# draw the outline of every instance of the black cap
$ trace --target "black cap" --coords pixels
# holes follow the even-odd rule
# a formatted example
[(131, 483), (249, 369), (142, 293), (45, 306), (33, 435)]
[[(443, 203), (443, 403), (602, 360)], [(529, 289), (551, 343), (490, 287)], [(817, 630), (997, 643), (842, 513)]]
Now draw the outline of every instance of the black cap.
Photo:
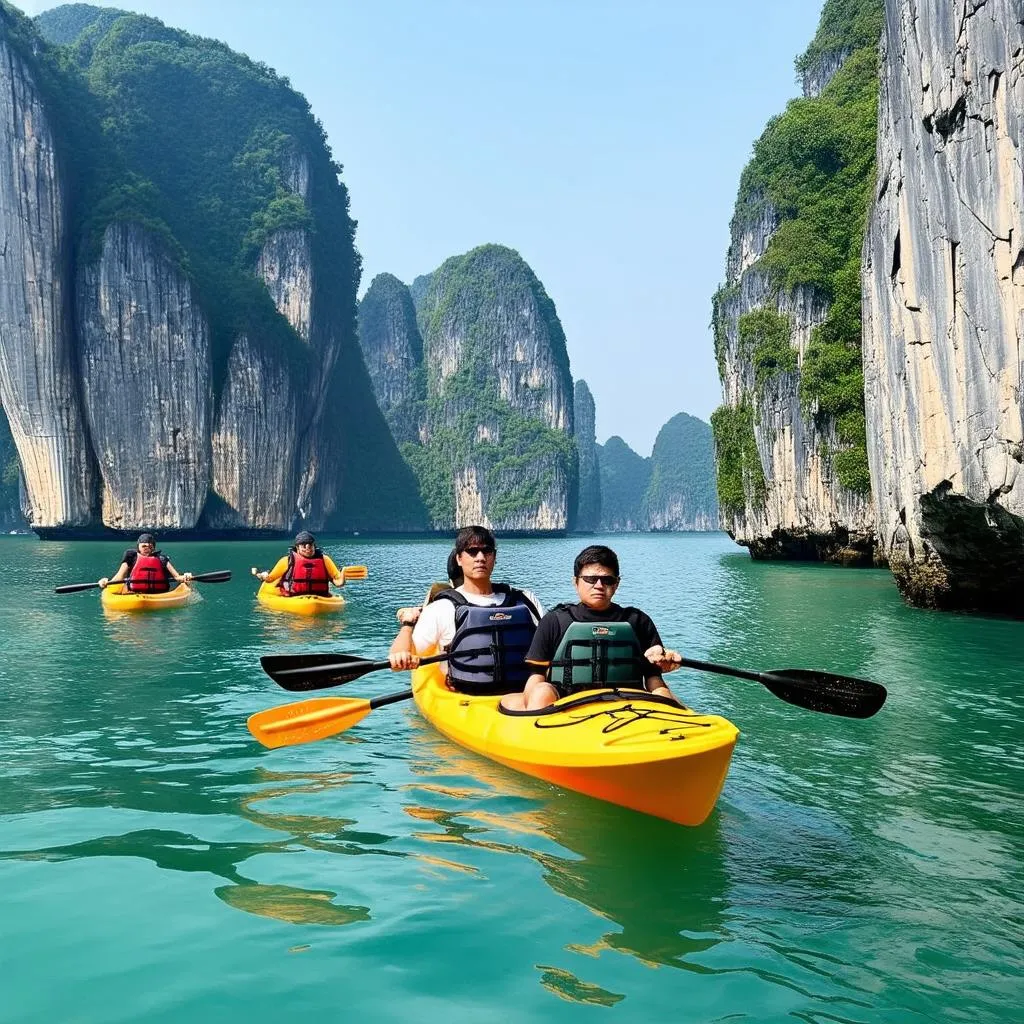
[(311, 543), (315, 544), (315, 538), (313, 534), (307, 531), (301, 531), (296, 535), (295, 540), (296, 545)]
[(146, 543), (155, 544), (156, 542), (154, 535), (150, 533), (143, 533), (139, 535), (137, 543), (139, 544)]

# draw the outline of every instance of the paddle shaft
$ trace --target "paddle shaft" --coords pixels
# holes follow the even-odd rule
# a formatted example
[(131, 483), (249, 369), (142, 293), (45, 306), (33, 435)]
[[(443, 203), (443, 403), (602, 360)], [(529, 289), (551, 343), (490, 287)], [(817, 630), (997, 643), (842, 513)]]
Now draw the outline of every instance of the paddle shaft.
[[(194, 575), (187, 583), (200, 582), (212, 583), (229, 581), (231, 577), (230, 571), (224, 570)], [(77, 592), (99, 588), (99, 582), (64, 585), (53, 588), (55, 593), (60, 594)], [(129, 582), (123, 579), (115, 582), (108, 581), (107, 586), (119, 586)]]
[[(276, 670), (275, 675), (289, 676), (294, 675), (312, 675), (338, 673), (341, 667), (347, 672), (358, 672), (359, 676), (391, 668), (391, 661), (385, 660), (378, 662), (359, 662), (347, 663), (343, 665), (331, 664)], [(446, 653), (420, 659), (419, 665), (424, 665), (444, 661), (450, 656)]]

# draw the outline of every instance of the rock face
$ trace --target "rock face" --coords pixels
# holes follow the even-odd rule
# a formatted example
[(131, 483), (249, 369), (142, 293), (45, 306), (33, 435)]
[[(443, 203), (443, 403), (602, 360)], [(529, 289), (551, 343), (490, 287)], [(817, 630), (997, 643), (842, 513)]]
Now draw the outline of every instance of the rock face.
[(16, 450), (9, 429), (6, 416), (0, 408), (0, 530), (7, 532), (13, 529), (24, 529), (27, 525), (21, 507), (20, 480), (20, 469)]
[[(875, 558), (874, 512), (870, 497), (864, 450), (862, 387), (859, 366), (856, 273), (861, 238), (857, 203), (866, 205), (871, 171), (871, 97), (875, 84), (872, 0), (857, 5), (826, 3), (818, 34), (801, 62), (805, 99), (793, 101), (785, 113), (768, 125), (744, 174), (732, 224), (726, 283), (715, 296), (713, 314), (716, 352), (723, 389), (723, 406), (713, 415), (721, 525), (755, 557), (817, 559), (849, 564), (870, 564)], [(828, 237), (835, 227), (836, 210), (843, 211), (845, 240)]]
[(103, 480), (102, 522), (113, 529), (130, 529), (142, 524), (160, 529), (187, 530), (194, 528), (206, 502), (211, 478), (210, 433), (213, 401), (208, 327), (188, 280), (161, 240), (139, 226), (117, 221), (106, 229), (99, 261), (80, 268), (77, 298), (80, 345), (79, 366), (89, 428)]
[(643, 504), (651, 476), (650, 459), (644, 458), (631, 449), (621, 437), (613, 436), (602, 446), (597, 447), (602, 502), (600, 530), (610, 532), (629, 532), (645, 530), (646, 526)]
[(13, 12), (0, 8), (0, 221), (3, 243), (0, 253), (0, 400), (7, 415), (25, 480), (28, 520), (33, 527), (89, 523), (94, 509), (95, 473), (75, 380), (68, 266), (70, 244), (62, 166), (47, 110), (31, 72), (15, 42)]
[(420, 441), (425, 410), (426, 386), (423, 362), (423, 343), (417, 323), (415, 309), (409, 288), (391, 274), (382, 273), (375, 277), (359, 305), (359, 337), (364, 359), (373, 384), (374, 394), (397, 443)]
[(489, 244), (449, 260), (414, 288), (426, 379), (426, 405), (421, 446), (407, 444), (402, 450), (418, 475), (434, 528), (444, 530), (478, 522), (499, 531), (558, 532), (571, 528), (577, 500), (577, 454), (573, 439), (573, 390), (564, 336), (554, 306), (536, 277), (517, 252)]
[(713, 437), (709, 424), (685, 413), (679, 413), (664, 425), (657, 436), (650, 461), (651, 474), (641, 508), (641, 518), (650, 531), (705, 531), (718, 529), (718, 510), (716, 498)]
[(864, 355), (869, 452), (880, 538), (900, 589), (913, 603), (944, 608), (982, 608), (1024, 616), (1024, 430), (1022, 426), (1021, 352), (1024, 341), (1024, 63), (1024, 9), (1017, 0), (979, 0), (953, 9), (939, 0), (887, 0), (879, 116), (877, 200), (869, 222), (864, 261)]
[(596, 416), (594, 399), (585, 381), (576, 380), (574, 394), (574, 415), (575, 435), (579, 458), (579, 498), (575, 529), (582, 532), (592, 532), (598, 529), (601, 523), (601, 490), (596, 437), (595, 420)]

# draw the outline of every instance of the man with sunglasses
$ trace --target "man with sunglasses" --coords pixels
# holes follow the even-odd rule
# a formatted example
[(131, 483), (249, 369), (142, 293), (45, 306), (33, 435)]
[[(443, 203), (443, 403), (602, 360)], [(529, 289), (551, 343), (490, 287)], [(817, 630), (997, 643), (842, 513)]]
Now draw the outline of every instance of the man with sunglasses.
[(620, 580), (617, 553), (602, 544), (585, 548), (574, 561), (574, 577), (579, 603), (558, 605), (542, 617), (526, 658), (534, 669), (521, 693), (504, 695), (501, 704), (507, 711), (536, 712), (575, 691), (606, 686), (644, 688), (654, 694), (676, 700), (661, 675), (678, 667), (681, 659), (677, 652), (665, 649), (653, 620), (639, 609), (619, 606), (612, 601)]
[(455, 565), (449, 564), (449, 573), (462, 572), (462, 582), (456, 587), (442, 591), (422, 609), (402, 608), (401, 628), (388, 654), (394, 672), (416, 668), (420, 657), (440, 651), (449, 651), (449, 660), (442, 663), (452, 689), (475, 694), (512, 692), (520, 689), (531, 672), (524, 659), (543, 609), (534, 593), (491, 581), (496, 559), (496, 544), (493, 532), (482, 526), (467, 526), (457, 533), (454, 548)]

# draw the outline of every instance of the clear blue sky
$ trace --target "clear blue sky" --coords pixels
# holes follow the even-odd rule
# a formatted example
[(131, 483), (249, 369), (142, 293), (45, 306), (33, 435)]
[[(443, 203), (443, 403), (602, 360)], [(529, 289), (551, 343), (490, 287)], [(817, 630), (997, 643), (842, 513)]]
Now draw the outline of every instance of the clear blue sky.
[[(170, 25), (217, 39), (275, 68), (308, 98), (345, 170), (364, 266), (363, 290), (377, 273), (388, 270), (407, 282), (476, 245), (493, 241), (516, 248), (532, 267), (555, 302), (565, 330), (574, 377), (586, 379), (596, 399), (598, 440), (617, 434), (647, 456), (659, 428), (679, 410), (707, 419), (721, 400), (710, 330), (710, 298), (723, 277), (730, 219), (740, 173), (767, 120), (799, 92), (792, 63), (814, 35), (823, 0), (629, 0), (204, 0), (139, 0), (131, 4), (100, 1), (96, 6), (121, 7), (158, 17)], [(29, 15), (60, 5), (43, 0), (22, 0), (20, 7)]]

